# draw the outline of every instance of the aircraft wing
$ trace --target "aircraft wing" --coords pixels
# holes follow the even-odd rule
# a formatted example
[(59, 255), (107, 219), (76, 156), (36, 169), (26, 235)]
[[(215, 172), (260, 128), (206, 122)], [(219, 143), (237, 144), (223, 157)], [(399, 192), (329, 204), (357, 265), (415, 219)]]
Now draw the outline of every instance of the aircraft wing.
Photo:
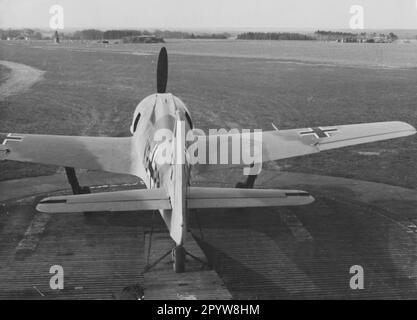
[(130, 190), (98, 193), (78, 195), (60, 196), (46, 198), (40, 201), (36, 208), (39, 212), (54, 213), (68, 213), (91, 212), (107, 212), (130, 211), (155, 210), (162, 209), (171, 209), (169, 198), (164, 189), (142, 189), (140, 190)]
[[(255, 163), (278, 160), (316, 153), (327, 150), (360, 144), (408, 136), (416, 133), (415, 128), (408, 124), (403, 122), (380, 122), (378, 123), (373, 123), (331, 126), (285, 130), (265, 131), (261, 133), (261, 140), (252, 133), (245, 135), (241, 133), (230, 133), (214, 135), (203, 137), (197, 142), (208, 144), (208, 151), (206, 157), (206, 165), (199, 165), (197, 169), (201, 172), (208, 170), (216, 164), (221, 164), (231, 166), (241, 166), (250, 164), (243, 157), (244, 153), (252, 155), (257, 154)], [(227, 161), (221, 162), (222, 141), (228, 141), (227, 149), (222, 149), (227, 151)], [(238, 149), (232, 148), (234, 138), (241, 139), (242, 150)], [(254, 145), (257, 140), (261, 146), (256, 153)], [(210, 159), (217, 159), (217, 162), (213, 163)], [(214, 144), (217, 148), (211, 148)]]
[(116, 173), (129, 174), (131, 166), (131, 138), (94, 137), (76, 136), (22, 134), (10, 133), (8, 134), (0, 134), (0, 160), (9, 160), (38, 163), (52, 165), (107, 171)]

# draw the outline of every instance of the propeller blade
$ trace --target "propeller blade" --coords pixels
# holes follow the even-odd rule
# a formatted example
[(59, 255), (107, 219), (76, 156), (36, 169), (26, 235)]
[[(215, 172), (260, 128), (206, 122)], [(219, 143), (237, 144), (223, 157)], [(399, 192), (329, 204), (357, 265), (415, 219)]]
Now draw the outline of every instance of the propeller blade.
[(162, 47), (159, 54), (157, 66), (157, 93), (164, 93), (166, 92), (168, 73), (168, 58), (167, 51), (165, 47)]

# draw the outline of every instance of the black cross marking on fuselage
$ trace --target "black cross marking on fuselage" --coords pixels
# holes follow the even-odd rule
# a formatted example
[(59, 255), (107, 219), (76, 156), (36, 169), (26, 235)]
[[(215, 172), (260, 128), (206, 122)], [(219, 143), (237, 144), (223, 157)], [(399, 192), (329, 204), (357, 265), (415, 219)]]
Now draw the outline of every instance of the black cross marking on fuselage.
[(302, 136), (307, 135), (313, 135), (317, 138), (323, 138), (330, 137), (330, 135), (329, 133), (333, 132), (337, 132), (338, 130), (337, 128), (323, 129), (319, 127), (312, 127), (314, 128), (310, 128), (309, 131), (302, 131), (298, 133)]

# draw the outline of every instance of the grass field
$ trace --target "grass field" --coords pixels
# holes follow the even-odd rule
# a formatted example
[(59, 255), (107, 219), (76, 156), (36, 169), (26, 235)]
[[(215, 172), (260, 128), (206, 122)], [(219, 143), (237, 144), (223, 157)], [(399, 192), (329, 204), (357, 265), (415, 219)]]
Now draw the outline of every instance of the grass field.
[[(168, 90), (176, 94), (188, 105), (196, 126), (202, 128), (256, 128), (270, 130), (272, 121), (281, 129), (378, 121), (401, 120), (417, 126), (417, 79), (415, 45), (356, 46), (341, 44), (310, 43), (311, 50), (307, 50), (309, 42), (260, 43), (238, 42), (213, 41), (185, 42), (176, 41), (166, 44), (170, 53), (170, 70)], [(0, 42), (0, 59), (26, 64), (45, 71), (44, 77), (29, 90), (0, 101), (0, 132), (127, 136), (134, 108), (141, 99), (155, 91), (155, 70), (156, 56), (141, 53), (157, 52), (159, 45), (106, 46), (95, 44), (65, 44), (58, 46), (42, 42), (25, 45)], [(413, 137), (348, 148), (316, 155), (277, 162), (283, 170), (287, 170), (347, 177), (417, 188), (417, 139)], [(58, 168), (5, 162), (0, 164), (0, 180), (53, 173)]]

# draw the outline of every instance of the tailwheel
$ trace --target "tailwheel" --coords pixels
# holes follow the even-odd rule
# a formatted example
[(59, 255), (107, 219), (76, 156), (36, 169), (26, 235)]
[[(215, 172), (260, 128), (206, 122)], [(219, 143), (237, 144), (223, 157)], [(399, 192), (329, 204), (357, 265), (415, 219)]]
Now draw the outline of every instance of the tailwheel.
[(175, 273), (181, 273), (185, 272), (185, 264), (186, 252), (183, 246), (176, 246), (176, 247), (172, 249), (173, 267)]
[(250, 175), (246, 178), (248, 179), (244, 182), (238, 182), (235, 186), (235, 188), (248, 189), (253, 189), (255, 181), (257, 177), (257, 175)]
[[(85, 194), (90, 194), (91, 192), (90, 188), (86, 186), (81, 186), (79, 183), (76, 173), (75, 169), (71, 167), (65, 167), (65, 171), (67, 178), (68, 182), (71, 186), (72, 191), (74, 195)], [(94, 213), (84, 212), (84, 216), (88, 218)]]

